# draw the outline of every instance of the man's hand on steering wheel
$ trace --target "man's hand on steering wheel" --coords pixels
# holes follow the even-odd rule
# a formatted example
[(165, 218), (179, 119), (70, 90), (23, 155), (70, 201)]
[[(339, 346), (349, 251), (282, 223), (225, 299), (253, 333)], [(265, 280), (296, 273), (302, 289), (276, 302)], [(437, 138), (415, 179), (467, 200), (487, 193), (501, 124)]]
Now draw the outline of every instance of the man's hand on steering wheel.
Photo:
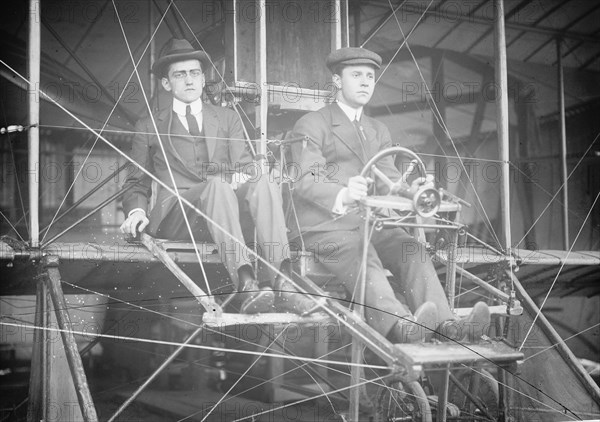
[(342, 197), (342, 201), (344, 205), (349, 205), (354, 203), (364, 198), (368, 193), (369, 186), (373, 183), (373, 178), (365, 177), (358, 175), (359, 176), (354, 176), (348, 179), (348, 184), (344, 192)]

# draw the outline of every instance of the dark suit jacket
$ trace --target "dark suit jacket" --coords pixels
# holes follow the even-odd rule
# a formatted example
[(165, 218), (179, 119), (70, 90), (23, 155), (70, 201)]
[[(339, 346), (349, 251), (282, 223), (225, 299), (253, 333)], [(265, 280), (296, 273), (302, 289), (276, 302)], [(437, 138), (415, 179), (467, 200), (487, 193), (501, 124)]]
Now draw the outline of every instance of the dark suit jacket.
[[(336, 197), (340, 190), (347, 185), (348, 179), (359, 174), (368, 160), (381, 150), (392, 146), (389, 130), (384, 124), (363, 114), (361, 122), (367, 142), (363, 150), (359, 136), (353, 124), (337, 104), (331, 104), (317, 111), (306, 114), (295, 125), (290, 138), (307, 136), (309, 140), (305, 146), (300, 142), (294, 143), (292, 147), (293, 164), (300, 173), (294, 186), (293, 196), (301, 231), (319, 231), (350, 230), (359, 227), (362, 220), (357, 211), (352, 211), (342, 217), (335, 215), (332, 211)], [(401, 175), (394, 165), (393, 157), (388, 156), (377, 164), (378, 168), (384, 172), (392, 181), (398, 181)], [(378, 194), (388, 193), (389, 189), (383, 182), (377, 181)], [(295, 226), (291, 221), (289, 226)]]
[[(245, 138), (241, 121), (235, 112), (229, 109), (203, 104), (203, 132), (206, 142), (206, 149), (198, 148), (198, 142), (191, 136), (173, 112), (171, 106), (156, 113), (154, 117), (162, 143), (178, 189), (184, 191), (195, 185), (203, 182), (207, 177), (224, 177), (230, 182), (232, 173), (244, 170), (244, 166), (252, 162), (252, 158), (246, 149)], [(148, 117), (137, 123), (130, 156), (132, 160), (145, 168), (168, 186), (173, 186), (152, 120)], [(123, 197), (123, 209), (126, 216), (132, 209), (141, 208), (148, 213), (148, 201), (151, 195), (151, 187), (152, 179), (134, 165), (129, 172), (124, 187), (135, 184)], [(153, 234), (176, 200), (171, 193), (159, 185), (157, 191), (156, 204), (150, 216), (149, 232)]]

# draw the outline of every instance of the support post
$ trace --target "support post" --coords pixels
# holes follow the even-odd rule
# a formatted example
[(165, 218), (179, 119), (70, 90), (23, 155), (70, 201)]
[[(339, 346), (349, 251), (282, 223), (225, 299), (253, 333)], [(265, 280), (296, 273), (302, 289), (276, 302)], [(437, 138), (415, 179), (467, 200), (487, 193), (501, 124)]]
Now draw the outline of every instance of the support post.
[[(334, 11), (335, 15), (331, 28), (331, 51), (337, 50), (342, 47), (342, 19), (341, 2), (346, 0), (335, 0), (334, 7)], [(348, 38), (348, 32), (346, 27), (346, 41)]]
[[(149, 19), (149, 29), (148, 27), (149, 33), (150, 42), (149, 55), (149, 69), (155, 61), (156, 53), (156, 45), (155, 38), (153, 34), (155, 30), (155, 16), (154, 7), (152, 2), (147, 2), (148, 7)], [(149, 71), (150, 85), (150, 98), (155, 100), (156, 79), (153, 73)], [(157, 101), (153, 101), (153, 103), (156, 107)]]
[(258, 154), (260, 158), (259, 162), (262, 168), (263, 174), (267, 171), (265, 163), (266, 159), (267, 124), (268, 104), (268, 98), (269, 92), (267, 82), (267, 27), (266, 29), (267, 17), (266, 0), (258, 0), (259, 12), (259, 19), (257, 23), (256, 38), (257, 36), (256, 44), (257, 74), (260, 86), (260, 98), (259, 113), (257, 124), (260, 128), (260, 141), (257, 147)]
[(508, 101), (507, 62), (505, 33), (504, 10), (504, 5), (503, 0), (494, 0), (495, 4), (496, 17), (495, 22), (495, 63), (496, 101), (497, 128), (499, 148), (499, 158), (501, 165), (501, 207), (500, 211), (503, 236), (501, 240), (504, 242), (503, 249), (507, 255), (511, 255), (511, 233), (510, 218), (509, 155), (509, 124)]
[(446, 409), (448, 401), (449, 378), (450, 376), (450, 364), (446, 364), (446, 366), (443, 372), (442, 388), (438, 395), (437, 421), (442, 422), (446, 422)]
[(58, 269), (59, 261), (58, 257), (52, 255), (43, 257), (43, 264), (46, 269), (46, 280), (52, 301), (66, 356), (79, 405), (84, 421), (94, 422), (98, 421), (98, 419), (87, 381), (83, 365), (74, 336), (70, 330), (72, 326), (63, 291), (61, 285), (60, 274)]
[[(362, 264), (360, 273), (361, 278), (355, 298), (353, 313), (359, 320), (364, 321), (364, 308), (366, 292), (368, 254), (370, 239), (371, 224), (370, 223), (371, 211), (370, 207), (366, 207), (365, 212)], [(361, 386), (356, 386), (360, 383), (363, 372), (361, 367), (357, 365), (353, 365), (351, 369), (351, 385), (353, 386), (350, 393), (350, 421), (355, 422), (359, 421), (359, 406), (360, 402)], [(352, 341), (351, 358), (353, 364), (360, 364), (363, 359), (363, 351), (364, 345), (359, 336), (352, 336)]]
[(564, 72), (562, 62), (562, 57), (561, 46), (562, 40), (557, 37), (556, 43), (558, 74), (558, 95), (560, 119), (559, 121), (561, 140), (561, 164), (562, 199), (563, 205), (562, 209), (563, 229), (563, 246), (564, 250), (570, 250), (570, 245), (569, 228), (568, 213), (569, 209), (568, 204), (568, 186), (567, 163), (567, 148), (566, 125), (565, 106), (564, 83)]
[(29, 213), (30, 243), (31, 247), (36, 248), (39, 246), (39, 139), (39, 97), (40, 75), (41, 40), (41, 31), (40, 27), (41, 23), (41, 4), (39, 0), (29, 0), (28, 60), (27, 64), (28, 70), (29, 86), (28, 90), (29, 96), (28, 129), (28, 172), (29, 176), (28, 181), (29, 189), (28, 193), (30, 214)]
[(27, 420), (32, 421), (47, 420), (48, 412), (48, 387), (50, 367), (48, 358), (49, 354), (48, 343), (49, 340), (48, 331), (43, 328), (48, 327), (49, 316), (48, 295), (46, 284), (38, 280), (36, 294), (35, 329), (34, 333), (32, 354), (30, 378), (29, 386)]

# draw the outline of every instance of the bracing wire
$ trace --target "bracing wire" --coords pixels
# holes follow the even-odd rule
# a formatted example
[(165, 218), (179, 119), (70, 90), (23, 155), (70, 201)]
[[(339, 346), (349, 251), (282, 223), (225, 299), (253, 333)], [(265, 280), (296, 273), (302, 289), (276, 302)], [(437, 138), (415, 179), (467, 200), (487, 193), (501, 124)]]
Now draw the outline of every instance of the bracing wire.
[[(161, 137), (156, 135), (166, 166), (170, 178), (173, 185), (184, 220), (193, 245), (194, 245), (194, 251), (203, 276), (206, 281), (207, 290), (210, 296), (211, 292), (211, 288), (205, 271), (204, 264), (200, 255), (190, 223), (178, 188)], [(134, 71), (138, 80), (145, 103), (148, 109), (149, 115), (156, 133), (158, 133), (158, 128), (147, 97), (133, 56), (118, 10), (114, 0), (112, 0), (116, 16), (123, 35), (124, 40), (132, 62), (134, 65)]]
[[(99, 138), (96, 137), (93, 144), (90, 149), (77, 173), (74, 177), (72, 182), (57, 209), (42, 238), (41, 243), (43, 243), (51, 227), (58, 215), (71, 190), (74, 186), (79, 176), (83, 170), (85, 164), (89, 158)], [(99, 132), (101, 134), (106, 132), (105, 129), (108, 124), (120, 101), (125, 93), (135, 72), (135, 70), (133, 70), (129, 76), (126, 83), (124, 84), (124, 88), (119, 95), (119, 96), (115, 101), (113, 106)], [(169, 9), (170, 5), (169, 5), (164, 13), (161, 17), (158, 24), (151, 35), (149, 40), (141, 54), (139, 60), (134, 63), (134, 69), (138, 67), (147, 50), (151, 44), (161, 24), (165, 18), (166, 14)], [(107, 2), (105, 6), (109, 3)]]
[[(496, 241), (501, 244), (486, 212), (480, 197), (477, 192), (470, 176), (459, 153), (452, 136), (449, 131), (435, 102), (426, 80), (414, 55), (398, 19), (394, 12), (394, 16), (398, 27), (404, 38), (407, 49), (411, 56), (422, 81), (426, 87), (426, 91), (430, 100), (428, 102), (432, 107), (433, 114), (436, 120), (450, 141), (453, 148), (465, 174), (472, 188), (478, 203), (481, 208), (489, 228)], [(427, 7), (424, 11), (422, 17), (425, 14), (433, 1), (431, 0)], [(384, 70), (378, 79), (380, 79), (385, 71), (385, 68)], [(392, 10), (393, 6), (389, 3)], [(411, 29), (414, 30), (416, 25)]]
[(550, 287), (535, 316), (529, 329), (524, 337), (523, 341), (518, 350), (520, 351), (524, 346), (535, 325), (536, 322), (546, 302), (549, 297), (551, 292), (563, 269), (566, 264), (567, 260), (575, 245), (577, 240), (581, 234), (589, 217), (590, 217), (595, 205), (600, 197), (600, 192), (599, 192), (590, 208), (590, 209), (578, 232), (567, 253), (566, 258), (561, 265)]

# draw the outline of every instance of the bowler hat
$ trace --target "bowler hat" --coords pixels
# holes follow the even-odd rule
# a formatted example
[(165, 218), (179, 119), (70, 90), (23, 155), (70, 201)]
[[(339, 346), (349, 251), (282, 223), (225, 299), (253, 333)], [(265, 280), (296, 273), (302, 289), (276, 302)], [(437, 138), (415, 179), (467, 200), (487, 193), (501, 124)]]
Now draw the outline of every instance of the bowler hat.
[(382, 62), (382, 58), (377, 53), (363, 48), (353, 47), (347, 47), (338, 49), (329, 54), (326, 60), (326, 65), (330, 71), (334, 72), (336, 68), (340, 65), (344, 66), (349, 65), (369, 65), (379, 69)]
[(210, 59), (207, 53), (201, 50), (195, 50), (187, 40), (183, 39), (172, 39), (169, 43), (163, 50), (161, 56), (154, 63), (152, 67), (152, 72), (159, 77), (163, 76), (164, 71), (169, 64), (176, 62), (196, 59), (200, 61), (202, 66), (202, 70), (205, 71), (210, 65)]

